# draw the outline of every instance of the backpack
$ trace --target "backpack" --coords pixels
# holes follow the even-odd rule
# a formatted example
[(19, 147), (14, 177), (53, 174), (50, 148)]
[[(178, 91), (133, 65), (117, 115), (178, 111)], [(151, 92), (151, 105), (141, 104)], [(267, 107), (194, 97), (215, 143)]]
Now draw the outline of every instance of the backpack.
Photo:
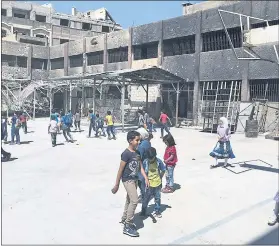
[(101, 118), (100, 117), (97, 121), (97, 126), (101, 128), (104, 126), (104, 120)]
[(67, 125), (72, 125), (72, 119), (69, 114), (65, 115), (64, 121), (65, 119), (64, 123)]

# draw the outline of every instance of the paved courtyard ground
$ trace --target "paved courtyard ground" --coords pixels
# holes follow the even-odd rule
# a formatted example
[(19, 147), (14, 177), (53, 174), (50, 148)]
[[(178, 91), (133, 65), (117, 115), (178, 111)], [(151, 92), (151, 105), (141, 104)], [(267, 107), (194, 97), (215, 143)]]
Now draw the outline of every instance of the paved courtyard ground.
[[(212, 170), (208, 167), (215, 161), (208, 155), (216, 143), (216, 135), (197, 131), (192, 129), (171, 129), (176, 141), (179, 161), (174, 174), (174, 178), (178, 189), (172, 194), (162, 194), (162, 217), (155, 225), (150, 218), (143, 219), (136, 214), (136, 223), (139, 229), (140, 238), (131, 238), (122, 234), (122, 227), (119, 223), (125, 202), (125, 193), (123, 185), (115, 196), (111, 192), (119, 165), (121, 152), (127, 147), (126, 134), (118, 133), (117, 140), (86, 138), (88, 127), (83, 124), (85, 132), (73, 133), (75, 144), (65, 143), (63, 136), (58, 134), (58, 143), (64, 144), (53, 148), (47, 130), (47, 120), (38, 119), (29, 122), (29, 132), (26, 136), (21, 132), (22, 141), (32, 141), (18, 146), (3, 145), (4, 149), (12, 153), (14, 160), (2, 163), (2, 244), (148, 244), (249, 244), (258, 240), (269, 240), (260, 244), (278, 243), (278, 225), (269, 228), (267, 221), (274, 207), (273, 197), (278, 189), (278, 142), (267, 140), (262, 136), (256, 139), (247, 139), (241, 134), (232, 135), (232, 145), (236, 158), (231, 163), (246, 161), (246, 166), (235, 165), (226, 169), (221, 167)], [(157, 132), (151, 144), (156, 147), (159, 157), (163, 156), (165, 147)], [(135, 212), (139, 213), (141, 208), (140, 203)], [(271, 234), (263, 239), (266, 234)]]

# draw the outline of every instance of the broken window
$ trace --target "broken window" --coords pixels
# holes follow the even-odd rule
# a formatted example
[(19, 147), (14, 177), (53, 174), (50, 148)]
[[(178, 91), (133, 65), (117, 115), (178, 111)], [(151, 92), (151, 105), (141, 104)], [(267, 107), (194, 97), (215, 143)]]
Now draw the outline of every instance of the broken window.
[(149, 59), (153, 58), (157, 58), (158, 56), (158, 42), (155, 42), (151, 43), (134, 46), (134, 60)]
[(47, 66), (48, 60), (46, 59), (32, 58), (31, 61), (31, 68), (34, 69), (47, 70)]
[(34, 40), (20, 38), (19, 42), (24, 43), (36, 45), (45, 46), (46, 45), (45, 42)]
[(36, 34), (35, 37), (42, 38), (46, 38), (46, 35), (40, 34)]
[(69, 57), (70, 63), (70, 68), (77, 67), (82, 67), (83, 65), (83, 55), (73, 55), (75, 56), (71, 56)]
[(60, 39), (60, 44), (63, 44), (69, 42), (69, 40), (67, 39)]
[(108, 33), (109, 31), (110, 33), (110, 29), (109, 26), (102, 26), (102, 32)]
[(7, 31), (3, 29), (1, 29), (1, 37), (6, 37), (7, 35)]
[(116, 49), (112, 49), (108, 50), (108, 63), (112, 63), (128, 61), (128, 48), (127, 46), (125, 47), (121, 47)]
[(35, 18), (36, 21), (41, 22), (46, 22), (46, 16), (40, 15), (36, 15)]
[[(225, 49), (229, 49), (231, 48), (229, 42), (229, 41), (224, 30), (219, 30), (212, 32), (202, 33), (202, 50), (203, 52), (221, 50)], [(242, 47), (242, 38), (240, 26), (235, 28), (233, 28), (227, 29), (228, 33), (235, 49), (236, 48)]]
[(249, 81), (250, 93), (250, 98), (251, 100), (256, 99), (265, 99), (271, 102), (279, 102), (279, 79), (259, 79), (257, 80), (251, 80)]
[(82, 29), (85, 30), (91, 30), (91, 24), (90, 23), (86, 23), (82, 22)]
[(60, 19), (60, 24), (61, 26), (65, 26), (68, 27), (69, 25), (69, 20), (65, 19)]
[(15, 33), (23, 35), (30, 36), (30, 30), (28, 29), (18, 28), (14, 28), (13, 31), (13, 33)]
[(190, 35), (192, 36), (188, 36), (177, 38), (176, 38), (165, 40), (163, 42), (164, 56), (173, 56), (177, 55), (190, 54), (195, 53), (195, 35)]
[(64, 69), (64, 58), (58, 58), (54, 59), (51, 59), (51, 70), (62, 69)]
[(27, 57), (19, 56), (17, 56), (17, 66), (20, 67), (26, 68), (27, 66)]
[[(267, 23), (265, 22), (261, 22), (257, 23), (251, 24), (251, 29), (262, 28), (267, 26)], [(279, 25), (279, 19), (275, 20), (268, 21), (269, 26), (275, 25)]]
[(103, 51), (98, 51), (100, 52), (96, 52), (88, 53), (87, 56), (87, 66), (94, 65), (103, 64)]
[(3, 54), (1, 56), (1, 61), (2, 65), (6, 66), (15, 67), (16, 67), (16, 56), (11, 55), (7, 55)]
[(1, 9), (1, 16), (7, 16), (7, 10), (5, 9)]

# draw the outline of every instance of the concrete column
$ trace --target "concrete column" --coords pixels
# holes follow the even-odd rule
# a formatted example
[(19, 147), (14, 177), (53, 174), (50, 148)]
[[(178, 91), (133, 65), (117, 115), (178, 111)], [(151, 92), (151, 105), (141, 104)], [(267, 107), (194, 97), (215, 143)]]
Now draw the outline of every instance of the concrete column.
[(131, 68), (132, 68), (133, 54), (132, 45), (133, 29), (132, 27), (129, 27), (129, 34), (128, 49), (128, 67)]
[(27, 62), (27, 70), (28, 76), (31, 80), (32, 78), (32, 68), (31, 64), (32, 60), (33, 46), (31, 45), (29, 45), (28, 53)]
[(104, 49), (103, 58), (104, 72), (108, 71), (107, 70), (108, 57), (107, 46), (107, 34), (104, 34)]
[(68, 51), (69, 45), (70, 44), (66, 43), (64, 45), (64, 76), (68, 76), (69, 60)]
[(12, 7), (9, 7), (7, 10), (7, 17), (12, 17), (13, 16), (12, 13)]
[(30, 14), (30, 20), (34, 20), (35, 22), (36, 16), (36, 12), (35, 11), (31, 11)]
[(202, 16), (202, 12), (198, 12), (200, 13), (197, 13), (198, 17), (198, 21), (197, 30), (195, 37), (195, 53), (194, 80), (193, 108), (193, 123), (194, 125), (198, 125), (199, 103), (199, 94), (200, 94), (199, 90), (200, 86), (199, 87), (200, 77), (200, 54), (202, 50), (202, 43), (201, 32)]
[(160, 35), (161, 33), (158, 45), (158, 60), (157, 64), (160, 68), (162, 66), (163, 62), (163, 56), (164, 58), (163, 49), (163, 21), (161, 21), (160, 24)]
[(176, 127), (178, 127), (178, 118), (179, 104), (180, 89), (180, 84), (178, 81), (176, 91), (176, 110), (175, 114), (176, 113), (175, 117), (176, 121)]
[(125, 103), (125, 83), (123, 80), (121, 90), (121, 116), (122, 128), (122, 132), (124, 132), (125, 120), (124, 121), (125, 113), (125, 109), (124, 111)]
[(87, 62), (86, 47), (86, 40), (87, 39), (83, 38), (83, 73), (84, 75), (87, 71), (86, 67), (87, 69)]

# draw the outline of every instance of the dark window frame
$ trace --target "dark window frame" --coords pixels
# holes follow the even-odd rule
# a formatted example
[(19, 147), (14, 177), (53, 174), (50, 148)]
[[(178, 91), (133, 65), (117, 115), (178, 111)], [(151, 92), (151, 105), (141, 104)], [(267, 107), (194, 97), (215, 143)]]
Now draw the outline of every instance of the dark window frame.
[(124, 46), (126, 47), (122, 47), (114, 49), (109, 49), (108, 52), (108, 63), (113, 63), (124, 62), (128, 61), (128, 46)]
[(27, 68), (27, 57), (23, 56), (17, 56), (2, 54), (1, 57), (2, 63), (5, 62), (9, 63), (8, 64), (8, 66), (13, 67), (18, 67)]
[(7, 9), (5, 9), (1, 8), (1, 16), (7, 16)]
[[(88, 31), (91, 30), (92, 26), (91, 28), (91, 23), (83, 22), (82, 23), (82, 30)], [(88, 28), (84, 28), (87, 26), (88, 24)]]
[(31, 67), (32, 69), (47, 70), (48, 60), (46, 59), (35, 58), (31, 58)]
[(69, 64), (70, 68), (81, 67), (83, 67), (83, 56), (84, 55), (81, 54), (77, 55), (69, 56)]
[[(62, 26), (69, 27), (70, 25), (70, 20), (61, 18), (60, 21), (60, 26)], [(66, 24), (66, 20), (68, 22), (67, 26)], [(61, 23), (65, 22), (64, 24)]]
[(158, 58), (158, 42), (149, 42), (151, 43), (140, 44), (142, 45), (137, 45), (133, 46), (134, 60), (140, 60), (149, 59)]
[(188, 35), (190, 36), (186, 36), (175, 38), (163, 40), (163, 50), (164, 57), (180, 55), (188, 54), (192, 54), (195, 53), (195, 35)]
[(35, 18), (35, 20), (42, 23), (46, 23), (46, 16), (42, 15), (37, 15), (36, 13)]
[(105, 33), (109, 33), (110, 31), (110, 27), (108, 26), (102, 26), (102, 32)]
[(60, 39), (59, 42), (60, 40), (60, 44), (68, 43), (69, 41), (69, 39)]
[(50, 60), (50, 64), (51, 70), (64, 69), (64, 57), (60, 58), (58, 58), (52, 59)]
[(104, 52), (102, 51), (96, 51), (98, 52), (93, 52), (85, 54), (87, 55), (87, 66), (98, 65), (105, 63), (103, 62), (104, 60), (103, 61)]

